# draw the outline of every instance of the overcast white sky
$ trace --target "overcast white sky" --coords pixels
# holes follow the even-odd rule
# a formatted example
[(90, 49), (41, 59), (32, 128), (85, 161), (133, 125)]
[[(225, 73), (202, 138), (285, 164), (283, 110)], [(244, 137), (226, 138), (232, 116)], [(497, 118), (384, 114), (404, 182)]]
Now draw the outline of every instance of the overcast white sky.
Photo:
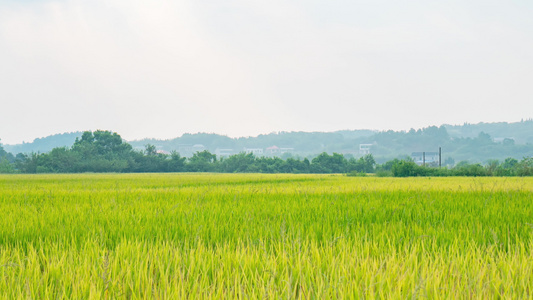
[(62, 132), (103, 129), (116, 131), (128, 140), (146, 137), (173, 138), (187, 132), (211, 132), (236, 136), (245, 136), (276, 131), (330, 131), (342, 129), (407, 129), (447, 123), (513, 121), (533, 117), (533, 1), (493, 0), (412, 1), (382, 0), (230, 0), (226, 1), (212, 0), (0, 0), (0, 138), (3, 143), (12, 144)]

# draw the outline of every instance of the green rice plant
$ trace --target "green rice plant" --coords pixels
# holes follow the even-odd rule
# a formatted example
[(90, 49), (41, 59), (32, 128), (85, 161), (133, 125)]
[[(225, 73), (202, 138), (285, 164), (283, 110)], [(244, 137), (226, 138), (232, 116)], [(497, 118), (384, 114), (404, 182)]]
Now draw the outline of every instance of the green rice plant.
[(8, 299), (24, 298), (53, 299), (229, 299), (285, 298), (290, 299), (359, 298), (531, 298), (533, 291), (533, 178), (403, 178), (351, 177), (339, 175), (175, 174), (84, 174), (80, 175), (1, 175), (0, 181), (0, 297)]

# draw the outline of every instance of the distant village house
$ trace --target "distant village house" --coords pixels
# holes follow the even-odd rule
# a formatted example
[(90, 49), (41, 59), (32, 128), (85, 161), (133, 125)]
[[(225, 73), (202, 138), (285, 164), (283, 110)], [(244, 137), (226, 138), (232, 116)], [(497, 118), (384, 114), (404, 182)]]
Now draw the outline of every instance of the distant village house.
[(218, 157), (228, 157), (234, 154), (234, 153), (233, 149), (227, 149), (217, 148), (215, 151), (215, 155)]
[(244, 148), (244, 152), (247, 153), (251, 153), (256, 156), (259, 156), (264, 154), (264, 152), (262, 148)]
[(373, 144), (360, 144), (359, 147), (359, 154), (364, 155), (370, 154), (371, 146), (372, 148)]
[(271, 155), (273, 156), (286, 153), (290, 153), (294, 152), (294, 148), (281, 148), (274, 145), (265, 149), (267, 150), (265, 151), (267, 155)]
[(416, 164), (420, 165), (427, 164), (431, 164), (438, 163), (439, 161), (439, 152), (412, 152), (411, 157)]

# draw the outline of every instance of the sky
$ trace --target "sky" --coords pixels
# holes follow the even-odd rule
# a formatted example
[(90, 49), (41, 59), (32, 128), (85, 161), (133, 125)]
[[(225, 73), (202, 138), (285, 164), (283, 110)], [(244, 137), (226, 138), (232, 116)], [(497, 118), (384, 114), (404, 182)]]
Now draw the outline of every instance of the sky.
[(187, 133), (208, 132), (236, 137), (281, 131), (331, 131), (349, 129), (406, 130), (434, 125), (505, 121), (513, 123), (533, 116), (533, 0), (444, 0), (440, 1), (414, 0), (264, 0), (150, 0), (0, 0), (0, 139), (3, 144), (14, 144), (57, 133), (99, 129), (116, 131), (128, 141), (148, 137), (168, 139)]

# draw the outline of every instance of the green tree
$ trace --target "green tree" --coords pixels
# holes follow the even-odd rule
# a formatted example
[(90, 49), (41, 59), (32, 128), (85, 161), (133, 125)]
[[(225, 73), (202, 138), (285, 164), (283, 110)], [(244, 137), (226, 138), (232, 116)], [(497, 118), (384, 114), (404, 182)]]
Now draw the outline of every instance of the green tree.
[(413, 161), (401, 160), (402, 161), (397, 161), (393, 164), (391, 169), (393, 176), (398, 177), (408, 177), (417, 176), (421, 175), (419, 169), (420, 167), (414, 162)]
[(477, 164), (459, 163), (454, 169), (454, 170), (453, 174), (457, 176), (469, 176), (473, 177), (482, 176), (486, 176), (488, 175), (487, 171), (481, 164)]
[(533, 157), (526, 157), (516, 165), (516, 174), (519, 176), (533, 176)]
[(81, 139), (77, 139), (72, 147), (72, 151), (81, 157), (77, 171), (82, 172), (123, 172), (132, 169), (133, 161), (133, 151), (131, 145), (124, 143), (121, 137), (116, 133), (107, 131), (98, 130), (94, 132), (87, 131), (83, 133)]
[(181, 172), (185, 171), (186, 163), (186, 158), (181, 156), (178, 152), (174, 151), (171, 154), (170, 160), (168, 163), (169, 166), (168, 169), (169, 172)]
[(5, 150), (0, 142), (0, 160), (2, 159), (6, 159), (7, 161), (11, 163), (15, 161), (15, 157), (10, 153), (6, 151)]
[(366, 173), (374, 173), (375, 171), (375, 167), (376, 163), (374, 159), (372, 154), (368, 154), (358, 159), (353, 158), (348, 161), (347, 171), (349, 172)]
[(486, 167), (487, 175), (492, 176), (496, 175), (500, 166), (500, 162), (499, 161), (495, 159), (492, 159), (487, 162)]
[(0, 143), (0, 158), (2, 158), (8, 155), (7, 154), (7, 153), (4, 149), (1, 142)]
[(325, 151), (311, 161), (311, 173), (346, 173), (347, 160), (341, 154), (335, 153), (328, 155)]
[(224, 160), (220, 163), (220, 167), (222, 172), (235, 173), (241, 173), (258, 172), (257, 168), (255, 165), (255, 156), (251, 153), (238, 153), (240, 154), (233, 155)]
[(509, 157), (505, 159), (501, 166), (502, 168), (507, 169), (512, 169), (518, 164), (518, 160), (514, 158), (510, 157)]
[(8, 174), (15, 173), (15, 170), (13, 164), (8, 161), (7, 158), (3, 157), (1, 158), (0, 159), (0, 173)]
[(149, 156), (153, 156), (157, 155), (156, 145), (147, 144), (145, 146), (145, 155)]
[(193, 172), (211, 172), (215, 170), (216, 159), (216, 155), (211, 153), (207, 150), (202, 151), (194, 153), (193, 156), (189, 159), (189, 163), (187, 165), (187, 170)]
[(43, 167), (50, 171), (48, 172), (61, 173), (67, 173), (78, 172), (80, 157), (78, 153), (71, 151), (65, 147), (61, 147), (59, 148), (55, 148), (50, 152), (46, 154), (42, 155), (46, 162)]

